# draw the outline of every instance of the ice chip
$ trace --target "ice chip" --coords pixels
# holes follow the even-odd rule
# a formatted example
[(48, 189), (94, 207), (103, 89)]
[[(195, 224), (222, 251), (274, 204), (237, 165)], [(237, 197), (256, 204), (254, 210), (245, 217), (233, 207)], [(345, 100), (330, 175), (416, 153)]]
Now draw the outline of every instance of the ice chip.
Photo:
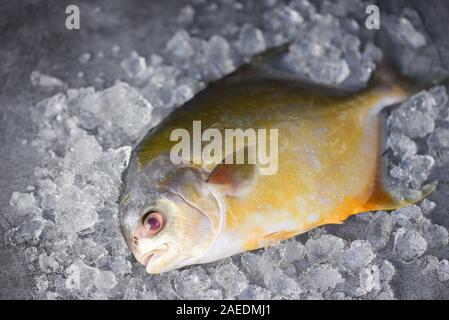
[(59, 265), (55, 258), (55, 254), (53, 253), (52, 252), (49, 256), (44, 252), (39, 255), (39, 260), (38, 258), (39, 266), (44, 273), (50, 273), (56, 271), (59, 266)]
[(31, 216), (35, 216), (40, 214), (42, 210), (37, 206), (35, 198), (32, 193), (27, 193), (13, 192), (10, 201), (10, 205), (13, 209), (16, 214), (24, 216), (27, 215)]
[(426, 39), (424, 35), (417, 31), (409, 20), (404, 17), (399, 17), (396, 22), (396, 28), (395, 33), (398, 41), (404, 44), (410, 45), (416, 48), (418, 48), (426, 45)]
[(10, 243), (14, 245), (18, 245), (26, 243), (33, 244), (37, 244), (41, 235), (42, 231), (43, 231), (45, 226), (44, 222), (41, 219), (37, 218), (36, 219), (32, 219), (24, 222), (18, 227), (11, 230), (10, 229), (9, 238)]
[(370, 242), (372, 247), (377, 250), (384, 248), (387, 244), (390, 238), (391, 233), (393, 228), (393, 220), (389, 213), (383, 212), (378, 212), (374, 214), (374, 217), (370, 221), (365, 232), (366, 236), (365, 238)]
[(96, 280), (100, 273), (101, 272), (97, 269), (89, 266), (80, 260), (77, 260), (69, 266), (66, 270), (66, 276), (67, 274), (66, 283), (66, 288), (73, 290), (79, 290), (82, 292), (86, 292), (93, 287)]
[(195, 11), (194, 7), (190, 5), (186, 5), (180, 9), (180, 11), (177, 17), (177, 22), (180, 24), (187, 24), (185, 25), (192, 23), (195, 15)]
[(423, 229), (423, 235), (427, 242), (429, 248), (440, 248), (444, 247), (448, 244), (449, 240), (449, 236), (448, 231), (444, 226), (437, 225), (429, 222), (429, 223), (424, 224)]
[(213, 272), (213, 279), (218, 283), (225, 289), (226, 295), (228, 298), (232, 298), (238, 295), (245, 289), (248, 284), (248, 281), (244, 273), (239, 270), (232, 262), (222, 264), (217, 266)]
[(92, 56), (91, 55), (91, 54), (87, 52), (82, 54), (81, 54), (78, 59), (78, 60), (81, 64), (85, 64), (89, 62), (90, 61)]
[(40, 291), (45, 291), (47, 290), (49, 286), (49, 282), (47, 276), (45, 275), (40, 275), (35, 278), (36, 284), (37, 289)]
[(439, 263), (436, 271), (439, 281), (444, 282), (448, 281), (449, 279), (449, 261), (446, 259), (444, 259), (439, 262)]
[(302, 291), (300, 287), (297, 282), (293, 279), (280, 272), (276, 272), (269, 277), (269, 281), (265, 283), (268, 289), (275, 295), (277, 295), (283, 298), (292, 299), (299, 299)]
[(391, 176), (411, 185), (412, 187), (416, 188), (420, 188), (422, 185), (428, 178), (434, 165), (435, 161), (432, 156), (426, 155), (415, 155), (415, 156), (403, 158), (398, 166), (394, 166), (390, 171)]
[(38, 249), (35, 247), (29, 247), (24, 250), (24, 253), (26, 261), (30, 263), (34, 261), (38, 258)]
[(434, 98), (428, 92), (424, 91), (413, 96), (399, 106), (401, 107), (394, 110), (388, 118), (387, 123), (390, 129), (396, 129), (402, 132), (406, 135), (411, 138), (425, 137), (433, 131), (435, 127), (434, 121), (436, 114), (433, 107), (437, 104)]
[(345, 245), (343, 240), (334, 236), (330, 235), (324, 235), (316, 239), (310, 239), (306, 241), (305, 248), (307, 257), (309, 262), (313, 264), (316, 263), (338, 263), (342, 257), (344, 246)]
[(259, 53), (265, 50), (266, 46), (264, 36), (262, 32), (257, 28), (252, 25), (247, 23), (248, 24), (244, 24), (240, 31), (239, 42), (239, 49), (242, 54), (249, 56)]
[(303, 271), (301, 279), (301, 287), (305, 290), (311, 291), (322, 292), (333, 289), (339, 284), (344, 282), (343, 278), (337, 269), (327, 264), (320, 265), (314, 265)]
[(148, 70), (145, 58), (140, 56), (137, 52), (133, 51), (128, 58), (124, 59), (120, 64), (124, 71), (125, 71), (129, 78), (132, 78), (143, 79), (148, 76)]
[(192, 298), (196, 297), (199, 298), (199, 294), (204, 291), (210, 288), (211, 284), (211, 279), (202, 268), (198, 267), (195, 267), (187, 269), (181, 271), (174, 281), (174, 287), (176, 291), (181, 297), (188, 298)]
[(392, 212), (392, 216), (395, 220), (396, 224), (402, 227), (411, 224), (415, 224), (423, 219), (422, 213), (420, 207), (419, 207), (415, 205), (409, 205), (411, 206), (404, 207), (396, 210)]
[(391, 148), (395, 156), (401, 156), (399, 157), (408, 156), (412, 156), (416, 155), (417, 151), (417, 146), (415, 142), (403, 133), (397, 131), (393, 131), (388, 137), (387, 142), (388, 147)]
[(425, 253), (427, 249), (427, 243), (425, 239), (416, 231), (411, 229), (407, 229), (401, 226), (396, 232), (393, 251), (398, 257), (400, 261), (407, 264), (415, 261)]
[(46, 74), (44, 74), (38, 71), (33, 71), (31, 74), (30, 78), (32, 85), (38, 87), (42, 88), (46, 90), (52, 90), (58, 88), (63, 88), (66, 86), (64, 82), (59, 79)]
[(97, 289), (101, 291), (108, 291), (112, 289), (116, 286), (117, 282), (115, 274), (111, 271), (100, 271), (100, 272), (95, 280), (94, 284)]
[(427, 138), (427, 144), (429, 148), (431, 154), (436, 160), (437, 166), (442, 166), (449, 163), (449, 128), (439, 127)]
[(205, 69), (203, 75), (206, 79), (211, 80), (215, 80), (235, 70), (235, 64), (231, 54), (231, 49), (228, 41), (224, 38), (217, 35), (213, 35), (205, 45), (205, 59), (204, 63), (206, 64)]
[(379, 276), (381, 281), (388, 283), (392, 280), (396, 272), (395, 268), (392, 264), (392, 263), (386, 260), (382, 260), (381, 264), (379, 268), (380, 275)]
[(436, 206), (436, 203), (432, 201), (427, 198), (426, 198), (421, 201), (420, 205), (423, 215), (429, 215)]
[(374, 290), (380, 290), (381, 287), (380, 282), (380, 273), (379, 269), (375, 264), (366, 268), (362, 269), (359, 275), (359, 281), (360, 287), (356, 288), (355, 292), (357, 296), (361, 296), (371, 292)]
[(433, 272), (437, 269), (439, 262), (438, 258), (434, 256), (429, 255), (425, 255), (418, 260), (418, 263), (421, 269), (420, 270), (421, 275), (425, 275), (429, 274)]
[(271, 294), (269, 290), (263, 288), (255, 285), (248, 285), (240, 294), (239, 299), (244, 300), (267, 300), (271, 298)]
[(356, 240), (351, 243), (351, 244), (349, 249), (344, 252), (343, 259), (343, 263), (345, 267), (351, 271), (356, 272), (368, 266), (375, 257), (375, 255), (372, 250), (370, 243), (368, 241)]
[(192, 45), (190, 36), (187, 31), (183, 30), (178, 30), (173, 36), (173, 37), (169, 39), (166, 45), (166, 51), (174, 57), (174, 59), (186, 59), (190, 57), (194, 54), (194, 49)]

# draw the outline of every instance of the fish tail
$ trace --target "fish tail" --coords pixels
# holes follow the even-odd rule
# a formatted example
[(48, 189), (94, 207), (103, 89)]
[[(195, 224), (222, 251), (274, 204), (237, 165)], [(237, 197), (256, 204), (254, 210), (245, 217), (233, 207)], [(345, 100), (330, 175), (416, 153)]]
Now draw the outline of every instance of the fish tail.
[[(380, 111), (384, 108), (393, 105), (392, 104), (382, 104), (374, 113), (376, 115), (378, 123), (378, 154), (376, 174), (373, 183), (372, 192), (370, 197), (363, 208), (366, 211), (381, 210), (393, 210), (413, 204), (420, 201), (425, 198), (434, 191), (437, 185), (437, 181), (430, 182), (422, 187), (418, 196), (412, 198), (402, 195), (393, 195), (393, 191), (388, 190), (387, 183), (388, 179), (387, 168), (385, 160), (382, 156), (386, 149), (386, 136), (385, 119), (381, 120), (379, 116)], [(415, 94), (425, 89), (422, 85), (415, 83), (399, 74), (387, 61), (383, 61), (378, 68), (371, 80), (378, 95), (383, 96), (396, 97), (392, 100), (396, 103), (406, 99)]]

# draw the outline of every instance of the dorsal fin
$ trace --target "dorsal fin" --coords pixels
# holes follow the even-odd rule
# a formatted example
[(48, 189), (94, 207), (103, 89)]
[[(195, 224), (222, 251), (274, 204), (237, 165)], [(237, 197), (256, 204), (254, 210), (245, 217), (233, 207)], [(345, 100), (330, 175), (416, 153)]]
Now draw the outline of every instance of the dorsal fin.
[(333, 96), (342, 96), (349, 95), (364, 88), (355, 88), (351, 90), (335, 86), (314, 82), (309, 78), (291, 71), (288, 65), (283, 61), (284, 57), (289, 51), (290, 42), (282, 45), (268, 49), (265, 51), (256, 55), (233, 72), (214, 83), (216, 84), (228, 84), (247, 81), (262, 80), (266, 79), (271, 80), (285, 80), (296, 85), (300, 88), (308, 91), (315, 92), (320, 95)]

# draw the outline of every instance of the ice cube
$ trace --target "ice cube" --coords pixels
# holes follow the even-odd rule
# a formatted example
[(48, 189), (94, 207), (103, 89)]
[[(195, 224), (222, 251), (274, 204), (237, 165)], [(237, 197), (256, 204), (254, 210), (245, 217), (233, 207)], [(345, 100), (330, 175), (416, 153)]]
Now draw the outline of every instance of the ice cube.
[(298, 74), (306, 74), (312, 80), (318, 83), (329, 84), (339, 84), (345, 80), (350, 74), (350, 70), (348, 64), (341, 56), (341, 52), (333, 47), (328, 48), (324, 47), (320, 44), (304, 40), (305, 41), (297, 41), (290, 46), (289, 51), (285, 59), (285, 63), (290, 67), (292, 71)]
[(399, 67), (401, 74), (425, 81), (431, 81), (445, 76), (446, 72), (440, 61), (441, 61), (439, 49), (433, 41), (428, 41), (432, 32), (427, 32), (426, 27), (421, 18), (421, 14), (409, 7), (405, 7), (400, 14), (388, 15), (385, 16), (382, 23), (385, 27), (380, 30), (384, 33), (381, 38), (384, 48), (395, 63)]
[(368, 241), (358, 240), (354, 240), (351, 244), (349, 249), (345, 251), (342, 261), (344, 266), (352, 272), (356, 272), (368, 266), (375, 257), (375, 255), (372, 250), (370, 243)]
[(401, 226), (396, 232), (393, 251), (396, 254), (400, 261), (407, 264), (415, 261), (425, 253), (427, 249), (427, 243), (425, 239), (416, 231), (411, 229), (407, 229)]
[(115, 274), (111, 271), (100, 271), (97, 278), (95, 279), (94, 284), (97, 289), (101, 291), (108, 291), (114, 288), (117, 284), (117, 282)]
[(391, 176), (411, 185), (412, 187), (416, 188), (420, 188), (422, 185), (428, 178), (434, 165), (435, 161), (432, 156), (426, 155), (415, 155), (415, 156), (403, 158), (398, 166), (394, 166), (390, 171)]
[(190, 24), (193, 22), (195, 14), (195, 10), (193, 6), (189, 5), (186, 5), (181, 8), (179, 13), (177, 17), (177, 21), (179, 24), (183, 24), (185, 25)]
[(330, 235), (324, 235), (316, 239), (310, 239), (306, 241), (305, 248), (307, 257), (309, 262), (313, 264), (316, 263), (338, 263), (342, 257), (343, 251), (345, 244), (343, 240), (334, 236)]
[(266, 46), (264, 36), (262, 32), (251, 24), (245, 23), (240, 31), (239, 40), (239, 44), (238, 46), (241, 53), (245, 55), (250, 56), (261, 52), (265, 50)]
[(391, 233), (393, 228), (393, 218), (388, 213), (384, 212), (377, 212), (370, 221), (367, 227), (365, 232), (366, 236), (365, 237), (371, 244), (374, 249), (378, 250), (384, 248), (387, 244), (390, 238)]
[(91, 59), (91, 54), (87, 52), (82, 54), (81, 54), (78, 59), (78, 60), (81, 64), (85, 64), (89, 62)]
[(211, 278), (206, 274), (205, 270), (199, 267), (193, 267), (181, 271), (174, 281), (174, 287), (177, 293), (181, 296), (185, 298), (200, 298), (200, 293), (210, 288), (211, 284)]
[(241, 261), (243, 266), (246, 270), (247, 275), (248, 275), (255, 281), (257, 281), (263, 278), (263, 270), (262, 268), (263, 264), (263, 260), (261, 256), (257, 254), (249, 252), (246, 252), (241, 255)]
[(225, 289), (226, 295), (228, 298), (232, 298), (238, 295), (245, 289), (248, 284), (248, 281), (245, 275), (231, 262), (222, 264), (215, 268), (213, 272), (213, 279), (218, 283)]
[(271, 294), (270, 291), (258, 286), (254, 285), (248, 285), (240, 294), (239, 299), (246, 300), (267, 300), (271, 298)]
[(355, 294), (358, 296), (366, 295), (374, 290), (380, 290), (381, 287), (380, 282), (380, 273), (379, 269), (375, 264), (366, 268), (362, 269), (359, 275), (359, 287), (355, 289)]
[(441, 248), (446, 246), (447, 245), (449, 241), (449, 237), (448, 230), (443, 226), (437, 225), (429, 222), (424, 224), (421, 228), (422, 229), (422, 233), (428, 244), (429, 249), (430, 248)]
[(149, 70), (148, 70), (145, 58), (140, 56), (136, 51), (133, 51), (128, 58), (124, 59), (120, 64), (128, 76), (130, 78), (143, 79), (147, 77), (148, 75)]
[(10, 205), (13, 209), (16, 214), (26, 216), (24, 215), (35, 216), (41, 214), (42, 210), (37, 206), (35, 198), (32, 193), (27, 193), (13, 192), (10, 201)]
[(439, 259), (437, 257), (429, 255), (425, 255), (418, 260), (418, 264), (421, 266), (420, 272), (422, 275), (426, 275), (431, 273), (435, 271), (437, 268), (439, 263)]
[(36, 286), (39, 291), (45, 291), (47, 290), (49, 286), (49, 282), (47, 277), (44, 273), (43, 275), (40, 275), (35, 278)]
[(433, 131), (435, 127), (434, 119), (435, 115), (433, 109), (436, 104), (435, 98), (425, 91), (424, 91), (415, 95), (400, 105), (400, 107), (394, 110), (388, 118), (387, 123), (390, 129), (395, 129), (400, 131), (411, 138), (425, 137)]
[(393, 217), (397, 225), (401, 226), (402, 227), (411, 224), (415, 224), (423, 219), (423, 216), (420, 207), (419, 207), (415, 205), (409, 205), (411, 206), (404, 207), (396, 210), (392, 213), (392, 217)]
[(380, 275), (380, 280), (384, 282), (389, 283), (393, 278), (396, 272), (395, 268), (392, 264), (392, 263), (386, 260), (382, 260), (382, 261), (379, 268)]
[(388, 147), (392, 149), (394, 155), (402, 157), (408, 157), (416, 155), (417, 151), (417, 147), (416, 143), (404, 134), (398, 131), (394, 131), (388, 136), (387, 143)]
[(275, 34), (280, 35), (279, 41), (272, 43), (274, 45), (278, 45), (284, 42), (293, 38), (297, 34), (298, 28), (304, 21), (303, 17), (296, 11), (289, 6), (279, 5), (272, 9), (265, 12), (263, 16), (266, 26), (270, 30)]
[(79, 290), (82, 292), (87, 292), (91, 288), (92, 288), (96, 280), (100, 273), (101, 272), (97, 269), (87, 265), (81, 260), (77, 260), (69, 266), (66, 270), (66, 276), (67, 274), (66, 283), (66, 288), (70, 290)]
[(446, 259), (444, 259), (439, 262), (439, 263), (436, 271), (439, 281), (444, 282), (448, 281), (449, 279), (449, 261)]
[(9, 233), (7, 238), (9, 238), (10, 243), (14, 245), (18, 245), (26, 243), (37, 245), (43, 230), (44, 230), (45, 224), (43, 220), (39, 218), (35, 218), (24, 222), (19, 227), (11, 229)]
[(166, 51), (171, 55), (172, 55), (175, 60), (184, 60), (190, 57), (194, 54), (194, 50), (190, 36), (186, 30), (178, 30), (173, 36), (173, 37), (169, 39), (166, 45)]
[(29, 247), (24, 250), (24, 253), (26, 261), (30, 263), (34, 261), (38, 258), (38, 249), (35, 247)]
[(126, 286), (124, 293), (123, 299), (128, 300), (153, 300), (158, 299), (156, 295), (152, 290), (148, 290), (145, 285), (144, 280), (144, 279), (143, 279), (139, 277), (135, 278), (131, 278)]
[(445, 164), (449, 163), (449, 128), (439, 127), (428, 137), (427, 144), (430, 150), (430, 152), (436, 159), (439, 166), (445, 165)]
[(31, 74), (30, 78), (32, 85), (38, 87), (42, 88), (46, 90), (51, 90), (59, 88), (61, 89), (65, 87), (66, 86), (64, 82), (59, 79), (46, 74), (44, 74), (38, 71), (33, 71)]
[(301, 288), (295, 280), (287, 276), (281, 272), (275, 272), (266, 278), (269, 279), (265, 284), (270, 291), (275, 295), (279, 296), (285, 299), (299, 299), (302, 291)]
[(314, 265), (310, 267), (303, 272), (301, 276), (301, 287), (305, 290), (311, 291), (322, 292), (333, 289), (339, 284), (344, 282), (343, 278), (337, 269), (327, 264), (323, 264), (321, 265)]
[(399, 17), (397, 21), (396, 29), (395, 33), (398, 41), (406, 45), (411, 45), (412, 47), (419, 48), (426, 45), (426, 39), (424, 35), (417, 31), (409, 20), (404, 17)]
[(432, 201), (427, 198), (426, 198), (422, 200), (420, 204), (421, 210), (424, 216), (425, 215), (429, 215), (436, 206), (436, 203)]
[(50, 273), (55, 271), (58, 269), (59, 265), (55, 258), (55, 253), (50, 253), (52, 254), (48, 255), (44, 252), (39, 255), (39, 265), (42, 271), (46, 273)]

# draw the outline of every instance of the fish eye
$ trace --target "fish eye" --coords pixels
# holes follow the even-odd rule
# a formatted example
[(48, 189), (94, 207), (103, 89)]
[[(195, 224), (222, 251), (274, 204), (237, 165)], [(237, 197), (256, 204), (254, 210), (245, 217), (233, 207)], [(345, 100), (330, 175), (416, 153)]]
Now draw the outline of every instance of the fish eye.
[(144, 216), (143, 221), (144, 228), (147, 230), (150, 235), (154, 235), (159, 232), (162, 228), (164, 223), (164, 220), (163, 215), (156, 211), (150, 211)]

